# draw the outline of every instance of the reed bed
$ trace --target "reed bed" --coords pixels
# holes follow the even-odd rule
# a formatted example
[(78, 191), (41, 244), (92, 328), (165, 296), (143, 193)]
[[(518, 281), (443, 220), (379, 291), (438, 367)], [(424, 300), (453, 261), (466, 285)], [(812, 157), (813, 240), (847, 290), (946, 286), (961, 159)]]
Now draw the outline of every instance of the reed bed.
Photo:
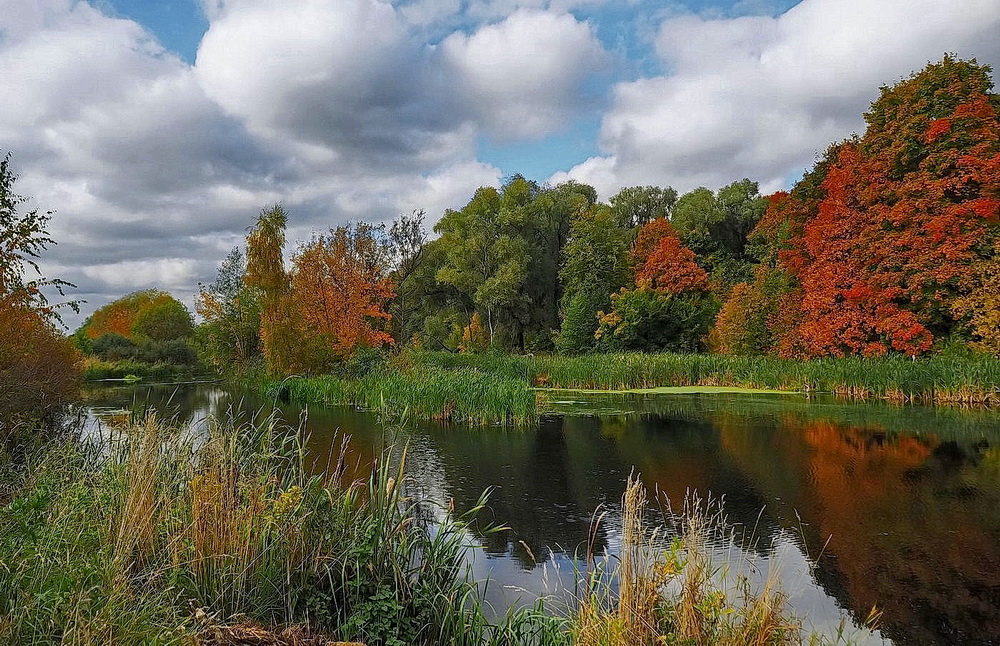
[[(621, 544), (619, 558), (612, 563), (605, 558), (591, 558), (569, 631), (573, 644), (580, 646), (656, 646), (664, 644), (682, 644), (694, 646), (771, 646), (847, 644), (875, 629), (879, 617), (876, 611), (867, 618), (867, 626), (853, 635), (843, 628), (831, 635), (807, 634), (800, 619), (795, 617), (779, 584), (779, 566), (770, 561), (762, 574), (757, 559), (733, 563), (714, 555), (711, 544), (730, 544), (734, 540), (720, 504), (702, 501), (692, 494), (678, 514), (657, 507), (647, 499), (645, 487), (635, 475), (629, 479), (621, 504)], [(659, 522), (649, 522), (660, 511)]]
[(102, 442), (59, 441), (11, 471), (12, 486), (0, 512), (0, 644), (175, 644), (222, 643), (225, 635), (247, 634), (252, 626), (275, 638), (259, 643), (282, 643), (280, 635), (313, 635), (328, 641), (355, 640), (370, 644), (490, 644), (494, 635), (543, 629), (553, 619), (511, 612), (506, 623), (488, 623), (476, 597), (477, 586), (465, 576), (466, 523), (478, 506), (458, 517), (447, 508), (428, 511), (429, 502), (409, 499), (402, 461), (383, 455), (366, 482), (341, 483), (335, 475), (344, 471), (334, 455), (326, 476), (309, 476), (300, 434), (271, 422), (213, 425), (200, 435), (185, 434), (148, 417), (117, 430)]
[(673, 386), (729, 386), (753, 389), (786, 390), (807, 393), (831, 393), (853, 399), (878, 399), (900, 402), (1000, 406), (1000, 359), (986, 355), (942, 356), (914, 359), (898, 356), (871, 358), (849, 358), (797, 361), (763, 357), (735, 357), (719, 355), (647, 354), (608, 354), (573, 357), (556, 355), (522, 356), (493, 353), (475, 355), (438, 352), (421, 352), (412, 354), (412, 361), (419, 365), (452, 370), (478, 369), (488, 373), (521, 380), (538, 387), (609, 390), (626, 390)]
[(264, 391), (273, 394), (285, 393), (295, 401), (328, 405), (348, 405), (393, 415), (405, 414), (418, 418), (478, 425), (501, 424), (523, 424), (535, 420), (537, 395), (524, 380), (475, 368), (448, 370), (436, 367), (419, 366), (403, 370), (379, 367), (358, 378), (330, 376), (286, 379), (282, 382), (265, 384)]

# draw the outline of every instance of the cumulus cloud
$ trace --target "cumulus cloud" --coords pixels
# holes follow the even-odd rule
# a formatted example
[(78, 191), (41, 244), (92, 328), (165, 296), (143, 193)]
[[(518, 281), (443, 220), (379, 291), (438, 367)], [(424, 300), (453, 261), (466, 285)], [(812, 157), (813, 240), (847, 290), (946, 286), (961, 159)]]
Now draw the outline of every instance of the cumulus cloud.
[(50, 228), (59, 245), (45, 255), (44, 270), (79, 284), (72, 296), (89, 300), (85, 313), (127, 291), (155, 286), (171, 289), (189, 302), (198, 282), (211, 280), (216, 265), (263, 205), (281, 200), (292, 215), (291, 240), (351, 220), (383, 221), (416, 208), (425, 208), (431, 221), (448, 208), (460, 206), (478, 185), (499, 183), (500, 170), (474, 159), (479, 130), (473, 102), (455, 92), (453, 72), (438, 50), (413, 35), (392, 5), (374, 0), (319, 0), (283, 5), (249, 0), (204, 3), (211, 24), (193, 66), (166, 52), (145, 29), (131, 21), (109, 17), (90, 3), (67, 0), (23, 1), (0, 14), (0, 73), (12, 90), (0, 105), (0, 143), (14, 152), (19, 192), (33, 196), (35, 205), (58, 210)]
[[(45, 271), (80, 284), (74, 296), (89, 300), (87, 311), (129, 290), (165, 286), (189, 302), (198, 281), (211, 280), (216, 265), (264, 205), (281, 201), (291, 214), (291, 240), (351, 220), (381, 221), (423, 207), (432, 223), (444, 210), (462, 205), (478, 185), (499, 183), (501, 171), (476, 155), (483, 138), (541, 140), (605, 105), (600, 137), (602, 154), (552, 178), (556, 181), (571, 177), (592, 183), (606, 196), (625, 184), (719, 185), (747, 175), (774, 189), (811, 162), (814, 153), (861, 126), (860, 114), (883, 82), (890, 82), (948, 51), (1000, 63), (1000, 0), (968, 0), (959, 4), (926, 0), (806, 0), (781, 16), (720, 19), (647, 11), (650, 3), (616, 3), (606, 0), (201, 0), (209, 25), (193, 66), (166, 51), (142, 25), (102, 13), (103, 0), (8, 0), (0, 14), (0, 75), (7, 91), (0, 105), (0, 147), (13, 150), (19, 192), (35, 197), (35, 205), (57, 210), (51, 231), (60, 244), (45, 256)], [(632, 25), (659, 24), (650, 39), (656, 62), (619, 59), (646, 49), (597, 38), (621, 38), (621, 28), (608, 37), (602, 18), (633, 7)], [(630, 74), (660, 66), (664, 73), (609, 85), (610, 73)]]
[(471, 35), (457, 33), (450, 36), (441, 44), (441, 50), (479, 122), (500, 139), (542, 136), (560, 128), (583, 100), (581, 93), (586, 78), (605, 63), (605, 52), (590, 25), (579, 21), (569, 14), (557, 14), (535, 11), (518, 11), (499, 23), (484, 26)]
[(861, 114), (877, 95), (879, 86), (896, 80), (949, 52), (994, 64), (1000, 61), (1000, 0), (969, 0), (959, 3), (934, 0), (805, 0), (778, 17), (749, 16), (727, 19), (707, 19), (691, 15), (672, 17), (662, 23), (654, 45), (667, 74), (616, 84), (611, 107), (604, 116), (599, 140), (604, 156), (591, 159), (552, 178), (554, 182), (569, 177), (592, 182), (607, 196), (625, 184), (670, 184), (682, 190), (701, 185), (716, 187), (745, 176), (758, 179), (768, 191), (788, 184), (789, 177), (806, 168), (827, 145), (863, 128)]

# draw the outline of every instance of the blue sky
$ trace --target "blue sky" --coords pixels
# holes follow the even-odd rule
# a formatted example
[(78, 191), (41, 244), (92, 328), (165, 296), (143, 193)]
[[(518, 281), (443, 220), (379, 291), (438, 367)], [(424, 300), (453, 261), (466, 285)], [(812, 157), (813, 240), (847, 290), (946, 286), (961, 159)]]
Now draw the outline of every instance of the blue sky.
[(432, 225), (447, 208), (461, 208), (478, 186), (497, 185), (514, 172), (552, 185), (570, 179), (591, 184), (605, 200), (626, 185), (669, 185), (682, 192), (701, 186), (714, 189), (746, 177), (758, 182), (763, 193), (789, 187), (828, 145), (864, 128), (862, 115), (883, 84), (891, 83), (950, 53), (1000, 66), (1000, 0), (758, 0), (681, 2), (646, 0), (5, 0), (0, 16), (0, 75), (7, 91), (0, 105), (0, 150), (12, 150), (19, 192), (33, 197), (36, 206), (57, 211), (50, 229), (59, 244), (42, 259), (45, 272), (77, 283), (74, 296), (88, 301), (83, 314), (120, 295), (153, 286), (169, 290), (190, 304), (198, 283), (208, 281), (262, 206), (280, 201), (290, 214), (290, 241), (350, 221), (382, 222), (420, 208)]

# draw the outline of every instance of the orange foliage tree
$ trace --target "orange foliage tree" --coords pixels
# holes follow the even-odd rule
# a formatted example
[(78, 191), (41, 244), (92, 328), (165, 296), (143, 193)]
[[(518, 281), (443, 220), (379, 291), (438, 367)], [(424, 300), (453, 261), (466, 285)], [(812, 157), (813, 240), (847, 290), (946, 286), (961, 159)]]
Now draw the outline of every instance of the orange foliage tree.
[(635, 281), (637, 286), (663, 293), (678, 294), (691, 291), (700, 291), (708, 289), (708, 274), (697, 265), (695, 253), (683, 245), (670, 223), (665, 218), (658, 218), (645, 225), (639, 231), (633, 253), (633, 258), (636, 265)]
[(293, 260), (291, 279), (291, 294), (304, 326), (310, 335), (322, 340), (322, 347), (328, 348), (336, 358), (344, 358), (359, 347), (376, 347), (392, 343), (393, 339), (383, 326), (391, 317), (386, 310), (387, 303), (394, 295), (393, 281), (388, 277), (388, 261), (386, 243), (371, 224), (360, 223), (351, 227), (340, 227), (326, 235), (318, 235), (300, 247)]
[(884, 354), (893, 351), (914, 355), (930, 350), (935, 338), (957, 332), (971, 315), (957, 306), (972, 289), (969, 278), (994, 257), (995, 251), (987, 241), (1000, 216), (1000, 121), (987, 67), (946, 57), (905, 81), (885, 89), (865, 116), (868, 128), (861, 138), (832, 147), (826, 158), (789, 194), (776, 196), (754, 234), (767, 240), (765, 256), (791, 279), (782, 299), (795, 298), (798, 308), (780, 308), (794, 320), (776, 335), (779, 355), (804, 357)]
[[(51, 212), (40, 212), (36, 209), (21, 214), (18, 208), (28, 200), (12, 190), (17, 177), (9, 167), (10, 154), (0, 159), (0, 439), (7, 440), (19, 424), (45, 417), (59, 410), (75, 390), (79, 376), (79, 355), (67, 338), (57, 330), (59, 304), (50, 304), (43, 292), (43, 288), (53, 288), (61, 294), (66, 282), (42, 277), (35, 260), (49, 244), (55, 244), (46, 231)], [(75, 308), (76, 303), (66, 303)]]
[(87, 320), (82, 327), (84, 334), (92, 340), (109, 333), (117, 334), (127, 338), (132, 338), (138, 333), (137, 326), (144, 316), (158, 309), (168, 307), (176, 303), (174, 297), (167, 293), (156, 289), (150, 289), (131, 293), (96, 310)]

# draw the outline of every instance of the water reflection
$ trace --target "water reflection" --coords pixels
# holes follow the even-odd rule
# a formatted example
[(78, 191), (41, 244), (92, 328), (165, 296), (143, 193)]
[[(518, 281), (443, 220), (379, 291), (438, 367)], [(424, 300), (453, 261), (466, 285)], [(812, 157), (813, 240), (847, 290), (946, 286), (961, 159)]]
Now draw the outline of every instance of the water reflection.
[[(738, 563), (754, 553), (763, 570), (771, 558), (781, 562), (782, 581), (796, 610), (824, 630), (860, 625), (874, 604), (884, 612), (881, 633), (869, 639), (903, 644), (1000, 643), (1000, 418), (993, 412), (843, 404), (776, 397), (662, 396), (589, 397), (586, 401), (560, 403), (531, 430), (470, 429), (411, 423), (405, 433), (383, 428), (375, 417), (358, 411), (313, 409), (306, 420), (316, 469), (324, 469), (339, 452), (342, 433), (350, 433), (346, 477), (364, 477), (384, 445), (406, 446), (414, 494), (444, 507), (451, 501), (459, 511), (475, 505), (484, 489), (492, 489), (486, 521), (496, 520), (510, 529), (478, 536), (485, 548), (472, 562), (475, 572), (492, 577), (487, 596), (500, 607), (518, 598), (572, 588), (575, 555), (616, 552), (618, 538), (615, 508), (632, 468), (638, 470), (652, 495), (664, 495), (678, 505), (690, 490), (723, 498), (728, 519), (736, 528), (736, 546), (719, 544)], [(224, 416), (231, 410), (256, 410), (267, 405), (206, 385), (179, 387), (138, 387), (92, 391), (88, 400), (97, 410), (155, 408), (186, 422)], [(302, 411), (285, 405), (282, 416), (294, 422)], [(595, 509), (608, 511), (595, 525)]]

